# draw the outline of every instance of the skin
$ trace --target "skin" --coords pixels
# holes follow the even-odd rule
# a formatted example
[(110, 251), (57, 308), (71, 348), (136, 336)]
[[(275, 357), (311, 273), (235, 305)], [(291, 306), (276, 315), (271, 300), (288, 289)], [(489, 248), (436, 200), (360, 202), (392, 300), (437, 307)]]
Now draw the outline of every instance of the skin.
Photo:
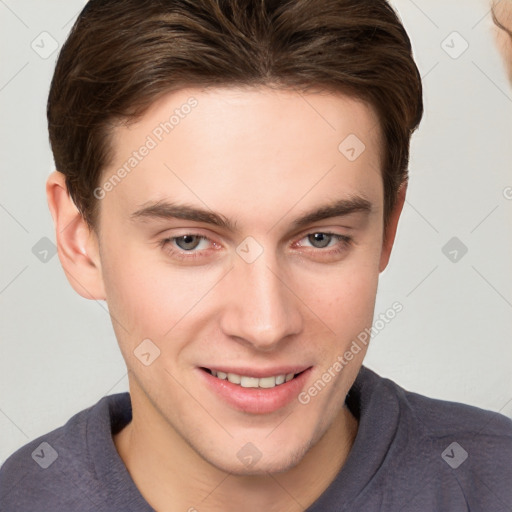
[[(98, 228), (90, 231), (67, 194), (63, 175), (56, 171), (48, 178), (47, 196), (56, 228), (59, 256), (71, 285), (83, 297), (107, 301), (118, 343), (127, 365), (134, 420), (114, 438), (115, 446), (141, 493), (155, 510), (233, 511), (238, 510), (299, 511), (315, 501), (343, 466), (357, 434), (357, 421), (343, 403), (366, 355), (364, 348), (305, 406), (295, 399), (275, 412), (260, 414), (236, 410), (205, 385), (199, 368), (226, 365), (259, 369), (291, 364), (311, 367), (303, 389), (307, 390), (349, 347), (358, 334), (372, 324), (379, 274), (387, 265), (406, 192), (402, 187), (384, 238), (382, 177), (380, 171), (382, 145), (378, 119), (373, 109), (363, 102), (340, 94), (283, 90), (218, 88), (181, 90), (158, 99), (137, 123), (117, 126), (113, 135), (114, 159), (103, 175), (106, 181), (171, 113), (193, 95), (199, 103), (130, 174), (101, 200)], [(203, 222), (171, 218), (132, 218), (133, 213), (150, 203), (164, 200), (210, 210), (236, 223), (237, 232)], [(370, 211), (360, 211), (316, 221), (294, 230), (293, 221), (306, 213), (337, 200), (358, 196), (372, 203)], [(338, 149), (339, 143), (352, 133), (364, 142), (366, 150), (352, 163)], [(143, 365), (133, 352), (148, 337), (161, 351), (150, 367)], [(235, 250), (250, 235), (264, 250), (254, 262), (248, 264)], [(175, 240), (161, 247), (160, 240), (188, 234), (208, 237), (187, 253)], [(252, 468), (241, 463), (236, 453), (250, 441), (262, 456)], [(327, 236), (328, 247), (321, 247), (309, 234), (330, 232), (352, 238), (348, 244)]]
[[(498, 47), (503, 57), (507, 70), (509, 79), (512, 83), (512, 35), (500, 28), (496, 27), (495, 30), (495, 36)], [(508, 31), (512, 32), (512, 0), (495, 0), (493, 3), (493, 9), (498, 22), (505, 27)]]

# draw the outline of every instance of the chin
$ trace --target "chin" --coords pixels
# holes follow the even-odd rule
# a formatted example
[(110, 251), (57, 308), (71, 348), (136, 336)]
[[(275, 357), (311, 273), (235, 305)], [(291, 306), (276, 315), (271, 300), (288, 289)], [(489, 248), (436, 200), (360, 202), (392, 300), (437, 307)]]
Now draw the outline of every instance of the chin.
[[(200, 453), (203, 459), (218, 469), (224, 472), (239, 476), (262, 476), (270, 474), (284, 473), (294, 468), (302, 461), (314, 442), (312, 440), (308, 443), (295, 446), (287, 446), (280, 450), (277, 450), (273, 447), (268, 449), (267, 453), (257, 452), (254, 448), (254, 453), (259, 459), (252, 463), (243, 461), (243, 453), (237, 452), (234, 458), (226, 458), (226, 452), (214, 454), (206, 454)], [(246, 453), (251, 453), (250, 448)]]

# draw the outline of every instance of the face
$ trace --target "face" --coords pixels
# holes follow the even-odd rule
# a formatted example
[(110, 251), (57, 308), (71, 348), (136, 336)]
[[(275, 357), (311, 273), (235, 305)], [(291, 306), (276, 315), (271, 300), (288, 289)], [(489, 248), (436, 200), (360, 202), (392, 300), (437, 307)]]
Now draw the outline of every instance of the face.
[[(184, 89), (161, 98), (136, 124), (118, 127), (114, 133), (115, 158), (100, 182), (99, 247), (104, 288), (116, 335), (129, 371), (134, 417), (142, 430), (148, 424), (155, 436), (174, 436), (215, 467), (238, 474), (285, 470), (297, 464), (308, 450), (337, 422), (344, 399), (362, 363), (365, 347), (340, 369), (337, 364), (361, 331), (371, 326), (379, 273), (387, 262), (383, 244), (383, 186), (380, 172), (381, 142), (377, 118), (370, 106), (345, 96), (325, 93), (300, 94), (285, 90), (219, 88), (210, 90)], [(261, 457), (255, 469), (241, 463), (244, 455)]]

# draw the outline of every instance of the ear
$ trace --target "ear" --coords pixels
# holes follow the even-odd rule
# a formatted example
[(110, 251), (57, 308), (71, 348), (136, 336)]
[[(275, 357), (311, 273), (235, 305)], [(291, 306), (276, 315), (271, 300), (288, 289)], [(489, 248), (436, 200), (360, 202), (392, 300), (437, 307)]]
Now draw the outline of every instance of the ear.
[(98, 300), (106, 300), (100, 261), (98, 240), (95, 232), (91, 230), (76, 207), (68, 193), (64, 174), (58, 171), (53, 171), (47, 179), (46, 190), (48, 204), (54, 222), (59, 259), (67, 278), (74, 290), (84, 298)]
[(407, 182), (404, 182), (400, 187), (397, 193), (397, 200), (395, 206), (390, 214), (388, 222), (384, 232), (383, 243), (379, 268), (379, 272), (381, 272), (387, 267), (390, 257), (395, 238), (399, 219), (402, 211), (406, 196)]

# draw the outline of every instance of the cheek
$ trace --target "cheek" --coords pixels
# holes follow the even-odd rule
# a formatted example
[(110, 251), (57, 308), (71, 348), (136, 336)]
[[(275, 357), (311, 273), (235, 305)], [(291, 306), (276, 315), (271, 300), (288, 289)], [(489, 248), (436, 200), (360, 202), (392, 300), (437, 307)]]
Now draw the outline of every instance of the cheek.
[(323, 269), (319, 271), (303, 272), (293, 278), (296, 284), (297, 294), (325, 325), (333, 332), (336, 337), (346, 342), (348, 338), (357, 334), (372, 323), (379, 276), (379, 264), (380, 252), (376, 246), (360, 251), (338, 265)]
[(345, 278), (341, 276), (327, 285), (323, 286), (321, 290), (312, 295), (310, 287), (307, 295), (310, 299), (313, 311), (318, 312), (318, 316), (322, 322), (330, 328), (343, 344), (354, 337), (372, 322), (378, 281), (378, 276), (368, 272), (361, 275), (352, 273)]
[(160, 341), (167, 336), (172, 336), (172, 329), (185, 318), (194, 315), (202, 298), (214, 284), (217, 277), (203, 270), (177, 269), (165, 264), (165, 260), (158, 249), (151, 251), (125, 247), (121, 258), (115, 255), (115, 239), (111, 239), (105, 250), (106, 257), (102, 259), (103, 274), (109, 310), (113, 318), (113, 324), (119, 340), (131, 340), (130, 343), (139, 343), (143, 339), (148, 338)]

